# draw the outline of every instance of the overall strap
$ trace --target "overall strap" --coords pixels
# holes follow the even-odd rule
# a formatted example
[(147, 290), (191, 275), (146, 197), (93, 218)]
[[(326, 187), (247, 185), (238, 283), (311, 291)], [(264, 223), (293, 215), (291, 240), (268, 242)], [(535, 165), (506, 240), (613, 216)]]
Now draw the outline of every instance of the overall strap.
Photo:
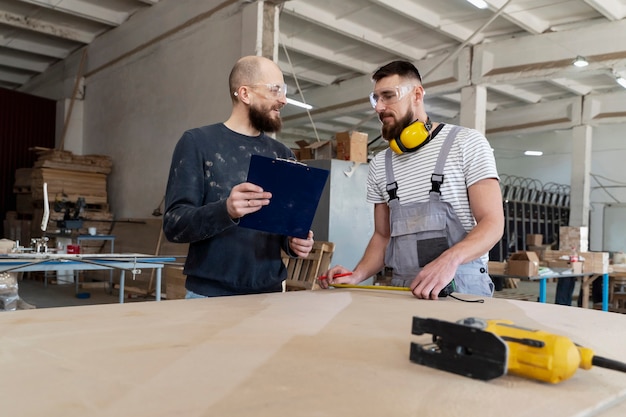
[(440, 188), (444, 181), (444, 177), (443, 173), (446, 161), (453, 143), (457, 135), (461, 128), (460, 126), (453, 126), (448, 134), (441, 147), (435, 167), (434, 172), (431, 176), (431, 181), (432, 187), (430, 193), (432, 198), (433, 193), (441, 194)]
[(397, 192), (398, 187), (393, 170), (392, 165), (392, 149), (388, 148), (385, 155), (385, 165), (386, 183), (387, 181), (386, 189), (389, 195), (389, 201), (396, 199), (398, 199)]

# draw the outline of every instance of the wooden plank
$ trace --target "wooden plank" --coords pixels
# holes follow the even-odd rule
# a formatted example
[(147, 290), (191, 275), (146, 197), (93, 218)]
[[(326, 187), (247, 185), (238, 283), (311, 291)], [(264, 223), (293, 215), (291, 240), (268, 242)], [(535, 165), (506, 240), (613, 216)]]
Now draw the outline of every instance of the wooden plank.
[(48, 183), (48, 190), (49, 200), (53, 202), (60, 199), (71, 202), (76, 202), (80, 197), (84, 198), (86, 203), (91, 204), (107, 204), (107, 196), (106, 175), (98, 173), (80, 172), (65, 170), (59, 170), (44, 168), (38, 168), (33, 170), (32, 183), (32, 194), (33, 200), (39, 201), (43, 200), (43, 183)]

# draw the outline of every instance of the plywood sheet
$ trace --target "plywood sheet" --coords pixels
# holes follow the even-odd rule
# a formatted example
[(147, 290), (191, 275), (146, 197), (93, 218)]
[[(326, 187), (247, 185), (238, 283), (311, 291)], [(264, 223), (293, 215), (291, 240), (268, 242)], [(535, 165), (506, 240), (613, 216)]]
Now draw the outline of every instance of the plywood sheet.
[(467, 316), (509, 319), (520, 325), (562, 334), (606, 357), (626, 362), (625, 315), (531, 302), (489, 299), (483, 304), (468, 304), (449, 299), (438, 301), (417, 300), (407, 293), (342, 289), (184, 300), (18, 311), (0, 315), (1, 345), (0, 365), (6, 378), (0, 379), (3, 415), (38, 416), (254, 416), (484, 416), (618, 416), (626, 411), (626, 374), (604, 369), (581, 370), (561, 385), (552, 385), (507, 375), (487, 383), (410, 363), (408, 355), (411, 341), (420, 340), (410, 332), (413, 315), (454, 321)]

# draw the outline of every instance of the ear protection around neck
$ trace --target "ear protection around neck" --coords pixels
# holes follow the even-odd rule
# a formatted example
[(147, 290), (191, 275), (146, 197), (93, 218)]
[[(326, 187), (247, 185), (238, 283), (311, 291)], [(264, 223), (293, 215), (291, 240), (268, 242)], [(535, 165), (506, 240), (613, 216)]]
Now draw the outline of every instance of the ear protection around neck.
[(432, 123), (428, 117), (425, 123), (418, 120), (413, 122), (402, 131), (399, 138), (394, 138), (389, 141), (389, 146), (395, 153), (400, 155), (404, 153), (408, 153), (416, 151), (427, 143), (430, 138), (430, 131), (432, 128)]

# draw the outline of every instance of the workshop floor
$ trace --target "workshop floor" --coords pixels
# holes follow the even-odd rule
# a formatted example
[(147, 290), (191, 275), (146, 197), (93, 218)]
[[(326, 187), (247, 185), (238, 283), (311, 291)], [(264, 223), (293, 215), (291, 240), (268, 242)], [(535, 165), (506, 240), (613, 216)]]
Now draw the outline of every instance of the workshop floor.
[[(78, 290), (83, 294), (88, 294), (88, 298), (80, 298), (76, 296), (74, 284), (49, 284), (45, 287), (43, 281), (23, 279), (19, 283), (19, 296), (24, 302), (37, 308), (42, 308), (115, 303), (119, 303), (119, 292), (115, 289), (111, 295), (104, 286)], [(496, 298), (520, 299), (534, 301), (538, 300), (539, 290), (539, 283), (535, 282), (520, 281), (517, 288), (498, 291), (494, 294)], [(554, 303), (556, 283), (547, 283), (547, 299), (548, 303)], [(152, 301), (154, 298), (136, 297), (125, 297), (125, 302)], [(574, 289), (574, 298), (573, 305), (576, 305), (579, 286)]]
[[(20, 308), (25, 309), (31, 306), (38, 308), (43, 308), (87, 305), (117, 303), (119, 302), (119, 291), (115, 288), (111, 294), (104, 283), (88, 289), (80, 288), (77, 296), (75, 285), (72, 283), (61, 284), (51, 283), (45, 286), (43, 281), (23, 279), (18, 284), (18, 291), (20, 298), (23, 302)], [(153, 301), (154, 297), (149, 298), (136, 296), (132, 297), (127, 296), (124, 301), (129, 302), (144, 301), (148, 300)]]

